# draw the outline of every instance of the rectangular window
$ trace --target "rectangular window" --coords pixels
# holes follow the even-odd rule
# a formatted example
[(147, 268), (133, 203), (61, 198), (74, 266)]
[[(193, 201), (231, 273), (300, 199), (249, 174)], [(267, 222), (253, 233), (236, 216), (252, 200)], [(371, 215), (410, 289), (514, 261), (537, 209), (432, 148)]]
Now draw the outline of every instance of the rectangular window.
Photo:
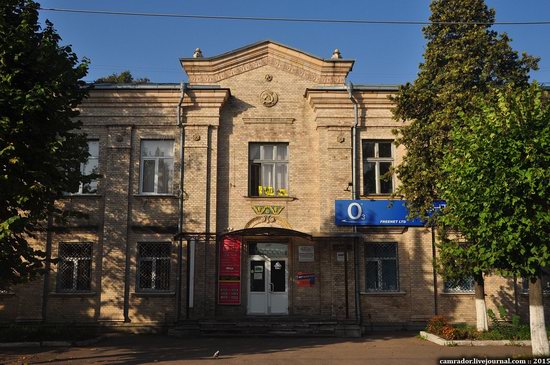
[(278, 196), (288, 196), (288, 143), (250, 143), (249, 148), (249, 196), (269, 196), (273, 197)]
[(444, 292), (451, 293), (473, 293), (475, 289), (474, 286), (475, 284), (473, 276), (469, 276), (464, 278), (452, 280), (446, 280), (444, 283)]
[(165, 291), (170, 289), (170, 269), (171, 243), (140, 243), (138, 246), (138, 264), (137, 287), (139, 291)]
[(394, 189), (393, 176), (389, 173), (393, 163), (393, 148), (392, 141), (384, 141), (362, 140), (362, 147), (363, 175), (363, 195), (376, 194), (392, 194)]
[(57, 287), (59, 292), (78, 292), (91, 290), (92, 268), (92, 243), (61, 243), (59, 246), (59, 256), (57, 280)]
[[(99, 141), (95, 140), (89, 140), (88, 143), (88, 151), (89, 155), (88, 159), (86, 163), (82, 163), (80, 167), (81, 173), (86, 176), (99, 173)], [(93, 180), (86, 183), (81, 183), (78, 190), (77, 194), (97, 194), (97, 180)]]
[(366, 283), (366, 291), (399, 291), (398, 268), (397, 243), (367, 243), (365, 246)]
[(172, 194), (172, 183), (174, 166), (174, 161), (173, 140), (141, 140), (141, 171), (140, 192), (146, 194)]

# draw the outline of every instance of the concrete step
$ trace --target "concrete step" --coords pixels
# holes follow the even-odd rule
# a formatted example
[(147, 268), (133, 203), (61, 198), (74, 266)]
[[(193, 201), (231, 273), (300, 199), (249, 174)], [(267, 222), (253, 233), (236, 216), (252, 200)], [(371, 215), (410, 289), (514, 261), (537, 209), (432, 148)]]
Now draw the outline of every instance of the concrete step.
[(181, 337), (188, 335), (221, 336), (295, 336), (304, 336), (360, 337), (362, 332), (359, 325), (347, 322), (327, 321), (287, 320), (283, 322), (278, 321), (272, 318), (260, 320), (256, 318), (252, 320), (237, 320), (233, 321), (225, 320), (209, 320), (190, 323), (184, 323), (170, 330), (169, 334), (174, 336)]

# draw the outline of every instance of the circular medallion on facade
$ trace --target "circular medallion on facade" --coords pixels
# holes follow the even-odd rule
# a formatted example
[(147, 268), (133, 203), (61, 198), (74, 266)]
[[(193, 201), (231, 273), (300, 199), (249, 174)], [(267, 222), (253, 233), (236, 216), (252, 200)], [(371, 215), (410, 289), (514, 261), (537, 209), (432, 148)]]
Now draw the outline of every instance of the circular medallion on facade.
[(343, 143), (345, 141), (345, 137), (343, 135), (339, 135), (337, 138), (337, 140), (339, 143)]
[(270, 74), (266, 74), (265, 76), (265, 80), (268, 82), (271, 82), (273, 78), (274, 77)]
[(194, 141), (200, 141), (201, 137), (198, 133), (194, 134), (193, 137)]
[(260, 94), (260, 98), (264, 106), (269, 107), (276, 105), (278, 101), (278, 94), (272, 91), (266, 90)]

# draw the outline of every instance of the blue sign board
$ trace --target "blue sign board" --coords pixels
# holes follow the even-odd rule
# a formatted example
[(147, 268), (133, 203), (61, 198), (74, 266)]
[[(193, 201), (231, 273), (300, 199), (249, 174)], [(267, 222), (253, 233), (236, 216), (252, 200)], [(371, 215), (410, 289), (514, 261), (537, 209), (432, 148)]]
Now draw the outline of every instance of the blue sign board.
[[(413, 220), (407, 220), (408, 212), (404, 200), (335, 200), (335, 224), (338, 226), (351, 226), (355, 225), (364, 226), (406, 226), (417, 227), (424, 226), (425, 222), (417, 218)], [(445, 202), (441, 201), (434, 205), (435, 210), (440, 209), (445, 206)]]

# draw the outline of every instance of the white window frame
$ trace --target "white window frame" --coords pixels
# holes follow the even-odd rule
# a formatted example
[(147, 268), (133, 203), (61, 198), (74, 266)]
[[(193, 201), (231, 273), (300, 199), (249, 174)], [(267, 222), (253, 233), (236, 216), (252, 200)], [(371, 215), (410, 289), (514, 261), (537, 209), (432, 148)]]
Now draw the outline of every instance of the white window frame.
[[(171, 261), (172, 255), (172, 242), (166, 241), (146, 241), (142, 242), (138, 242), (137, 259), (136, 282), (136, 292), (169, 292), (171, 287), (172, 271), (172, 265)], [(168, 289), (159, 289), (155, 288), (156, 276), (157, 275), (156, 262), (159, 259), (168, 261)], [(166, 245), (170, 248), (168, 257), (162, 256), (140, 256), (139, 247), (141, 245), (145, 245), (148, 244), (157, 244)], [(148, 261), (152, 262), (151, 269), (151, 288), (141, 288), (140, 276), (141, 264), (144, 261)]]
[[(361, 144), (362, 152), (362, 158), (364, 154), (363, 150), (364, 146), (363, 142), (367, 142), (374, 143), (374, 157), (367, 157), (365, 161), (361, 165), (362, 172), (361, 174), (363, 195), (391, 195), (395, 190), (395, 178), (392, 173), (391, 184), (391, 192), (387, 193), (381, 193), (381, 185), (380, 162), (389, 162), (391, 166), (390, 168), (394, 166), (395, 147), (393, 141), (394, 140), (370, 139), (363, 139)], [(365, 182), (364, 175), (365, 173), (364, 168), (365, 162), (375, 163), (375, 193), (367, 192), (365, 188)], [(391, 149), (391, 157), (379, 157), (379, 143), (390, 143)]]
[[(260, 181), (263, 186), (267, 186), (263, 184), (264, 177), (262, 173), (264, 164), (273, 164), (272, 170), (273, 182), (275, 184), (277, 165), (286, 165), (286, 195), (278, 195), (278, 189), (273, 185), (274, 193), (273, 197), (284, 197), (289, 196), (289, 177), (290, 173), (289, 166), (289, 162), (290, 152), (289, 143), (285, 142), (249, 142), (249, 168), (249, 196), (256, 197), (254, 196), (263, 197), (270, 197), (264, 193), (261, 196), (256, 190), (257, 195), (252, 194), (251, 187), (252, 172), (251, 169), (252, 164), (260, 164)], [(264, 156), (264, 146), (269, 146), (273, 147), (273, 156), (277, 156), (277, 149), (281, 146), (285, 146), (286, 150), (286, 160), (266, 159)], [(260, 159), (250, 159), (250, 150), (253, 145), (257, 145), (259, 147), (260, 155)]]
[[(173, 195), (173, 181), (169, 181), (168, 186), (168, 191), (164, 193), (158, 193), (158, 178), (159, 160), (171, 160), (172, 167), (172, 171), (174, 174), (174, 139), (141, 139), (140, 144), (140, 194), (145, 195)], [(172, 157), (157, 156), (159, 157), (143, 157), (143, 142), (153, 142), (157, 141), (167, 141), (172, 142)], [(151, 161), (155, 161), (154, 189), (154, 191), (150, 192), (143, 192), (144, 174), (144, 161)]]
[[(97, 149), (98, 153), (97, 156), (94, 156), (90, 155), (85, 163), (81, 163), (80, 166), (80, 170), (82, 175), (86, 174), (85, 173), (85, 169), (90, 162), (96, 161), (96, 165), (98, 170), (99, 170), (99, 139), (91, 139), (87, 141), (88, 151), (89, 153), (90, 149), (90, 143), (97, 143), (98, 147)], [(93, 195), (97, 194), (97, 185), (96, 187), (96, 191), (90, 193), (82, 191), (84, 190), (84, 183), (80, 182), (78, 191), (73, 194), (78, 195)], [(97, 180), (93, 180), (86, 184), (89, 184), (95, 181), (97, 184)]]
[[(364, 256), (365, 262), (364, 266), (365, 270), (365, 291), (370, 293), (385, 292), (399, 292), (400, 288), (399, 265), (399, 246), (397, 242), (365, 242), (365, 248)], [(395, 261), (396, 287), (395, 289), (382, 289), (383, 285), (383, 278), (381, 274), (382, 268), (382, 261), (391, 261)], [(367, 257), (367, 246), (371, 245), (380, 245), (383, 244), (390, 244), (395, 245), (395, 258), (381, 257)], [(377, 262), (378, 274), (378, 289), (372, 289), (367, 287), (368, 283), (367, 276), (367, 262)]]
[[(92, 287), (93, 269), (93, 243), (89, 242), (60, 242), (58, 249), (58, 255), (59, 261), (73, 262), (73, 277), (72, 288), (62, 288), (60, 280), (59, 264), (58, 263), (57, 277), (56, 279), (57, 283), (56, 287), (58, 292), (77, 292), (90, 292)], [(61, 250), (61, 245), (90, 245), (90, 254), (89, 258), (83, 256), (79, 257), (61, 257), (59, 253)], [(90, 261), (90, 289), (77, 289), (79, 261)]]

